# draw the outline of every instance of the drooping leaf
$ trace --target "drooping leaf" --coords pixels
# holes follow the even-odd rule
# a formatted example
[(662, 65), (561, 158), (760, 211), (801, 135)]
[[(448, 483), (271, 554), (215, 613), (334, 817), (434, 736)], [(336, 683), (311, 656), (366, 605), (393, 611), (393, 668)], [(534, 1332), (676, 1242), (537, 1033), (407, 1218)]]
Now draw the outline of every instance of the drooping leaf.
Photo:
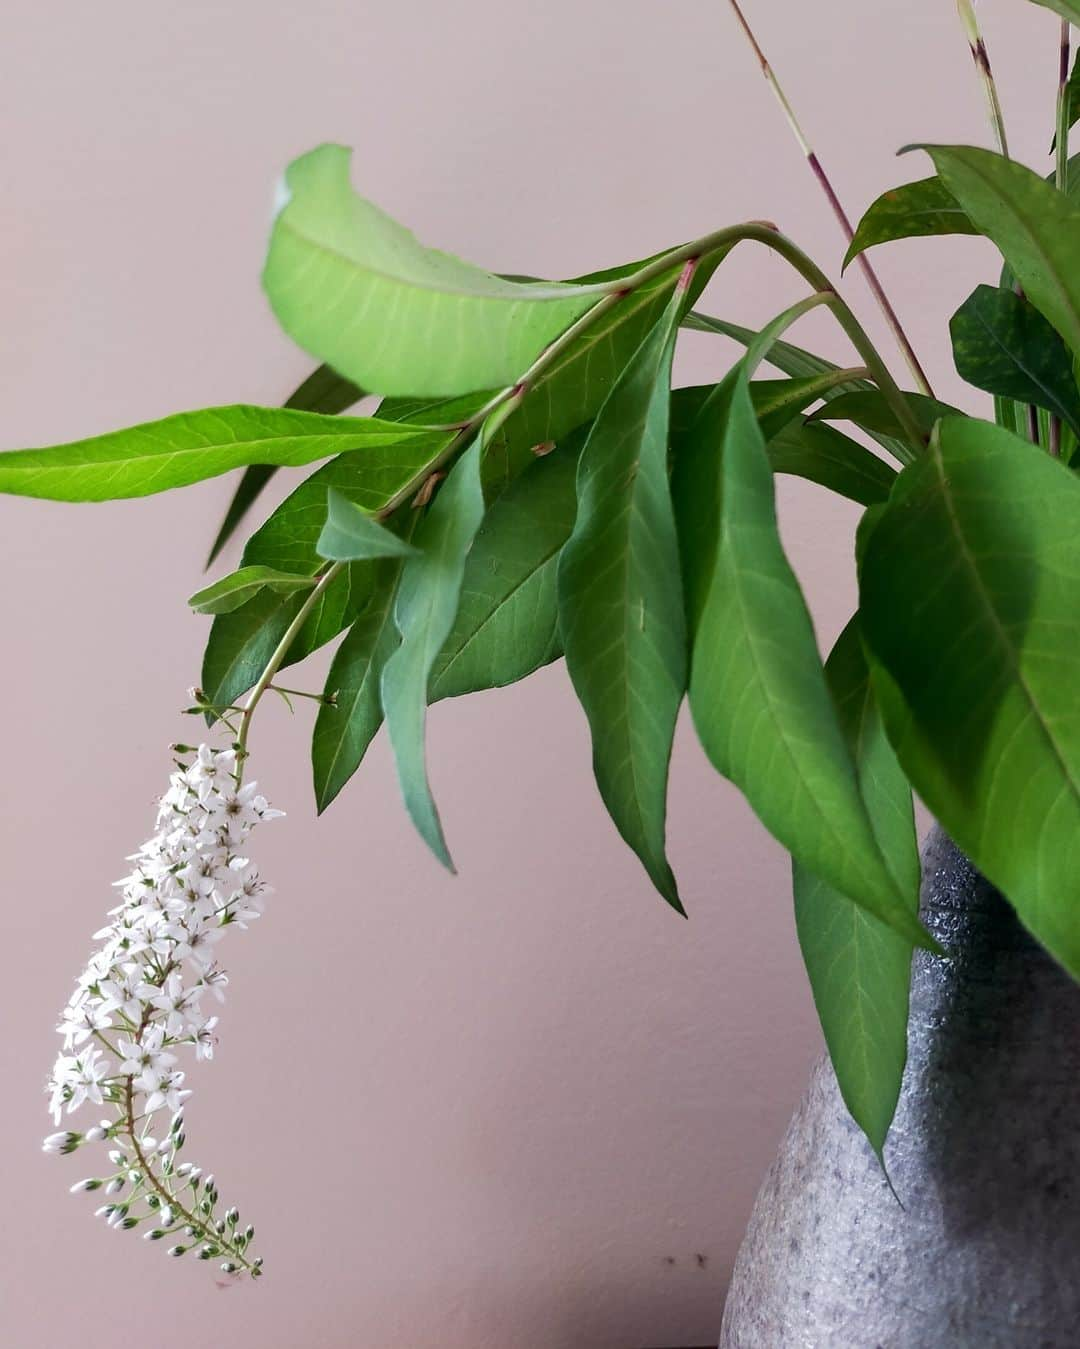
[[(767, 438), (767, 454), (773, 473), (786, 473), (812, 481), (865, 506), (886, 498), (897, 475), (894, 470), (869, 450), (825, 423), (809, 423), (788, 415), (801, 400), (773, 394), (772, 386), (783, 383), (798, 385), (799, 380), (777, 381), (752, 380), (749, 391), (763, 433)], [(715, 391), (715, 384), (676, 389), (672, 394), (671, 437), (675, 457), (709, 396)]]
[[(576, 510), (575, 469), (582, 438), (578, 435), (534, 463), (489, 508), (467, 557), (459, 607), (450, 632), (436, 660), (429, 681), (428, 702), (515, 682), (562, 653), (557, 631), (556, 558), (572, 527)], [(336, 694), (336, 705), (320, 707), (313, 743), (314, 780), (319, 811), (325, 809), (357, 769), (383, 718), (378, 686), (383, 664), (401, 640), (391, 616), (400, 567), (381, 568), (369, 601), (337, 650), (326, 683), (326, 692)]]
[(560, 654), (556, 577), (557, 557), (573, 526), (576, 510), (575, 475), (582, 438), (576, 435), (529, 467), (489, 508), (467, 558), (459, 608), (448, 637), (432, 669), (428, 701), (505, 685), (519, 680)]
[(712, 764), (741, 789), (763, 822), (800, 863), (913, 941), (928, 942), (912, 912), (911, 896), (901, 893), (876, 840), (826, 682), (809, 613), (778, 536), (771, 470), (749, 392), (749, 374), (792, 317), (785, 314), (766, 329), (707, 402), (675, 463), (674, 482), (693, 644), (689, 685), (690, 705), (699, 738)]
[(246, 566), (222, 578), (196, 593), (188, 601), (189, 606), (197, 612), (210, 615), (230, 612), (238, 608), (264, 589), (287, 595), (309, 590), (313, 584), (312, 576), (300, 576), (261, 566)]
[(0, 492), (74, 502), (87, 502), (139, 497), (198, 482), (247, 464), (303, 465), (347, 451), (400, 449), (400, 453), (422, 453), (442, 439), (433, 432), (369, 418), (330, 417), (293, 410), (236, 405), (179, 414), (85, 440), (39, 449), (15, 450), (0, 454)]
[(599, 298), (605, 288), (508, 281), (451, 256), (422, 246), (412, 233), (354, 192), (349, 181), (350, 150), (325, 144), (294, 161), (286, 170), (283, 203), (274, 224), (262, 283), (283, 329), (301, 346), (362, 387), (386, 395), (452, 395), (512, 384), (543, 349)]
[[(849, 1112), (863, 1130), (879, 1158), (894, 1114), (906, 1059), (908, 1006), (912, 944), (796, 861), (792, 869), (797, 930), (818, 1013), (840, 1089)], [(856, 615), (842, 633), (825, 665), (826, 677), (881, 854), (895, 876), (899, 891), (910, 898), (912, 915), (917, 913), (920, 867), (910, 788), (886, 737), (874, 699)]]
[(368, 512), (332, 487), (327, 490), (327, 518), (316, 544), (316, 551), (321, 558), (336, 561), (356, 561), (380, 557), (403, 557), (417, 552), (409, 543), (381, 524)]
[(459, 603), (467, 555), (485, 512), (479, 465), (484, 446), (483, 438), (475, 440), (459, 459), (438, 492), (415, 538), (420, 553), (405, 560), (394, 606), (394, 620), (402, 639), (382, 668), (381, 699), (405, 805), (422, 838), (448, 869), (454, 870), (427, 776), (424, 740), (429, 679), (437, 657), (450, 632)]
[(1044, 408), (1080, 432), (1080, 398), (1071, 355), (1055, 329), (1026, 299), (1010, 291), (981, 284), (955, 313), (949, 324), (957, 373), (971, 385), (993, 394)]
[(326, 809), (358, 767), (383, 720), (380, 685), (383, 668), (401, 640), (392, 615), (403, 563), (401, 558), (385, 558), (374, 565), (370, 597), (336, 651), (327, 678), (324, 692), (335, 701), (321, 705), (316, 719), (312, 744), (313, 783), (319, 814)]
[[(342, 413), (364, 396), (363, 391), (324, 365), (312, 372), (284, 403), (283, 407), (331, 415)], [(251, 464), (244, 470), (210, 550), (205, 564), (207, 568), (212, 565), (275, 473), (277, 467), (261, 464)]]
[(1031, 303), (1050, 321), (1074, 352), (1080, 352), (1080, 209), (1050, 183), (1021, 164), (986, 150), (969, 147), (930, 145), (921, 147), (931, 156), (938, 171), (980, 231), (997, 246)]
[(670, 370), (682, 296), (676, 292), (663, 315), (621, 373), (596, 418), (581, 455), (577, 481), (578, 511), (572, 534), (561, 552), (558, 567), (559, 618), (568, 671), (591, 728), (595, 777), (606, 806), (625, 841), (635, 850), (660, 893), (681, 912), (676, 883), (666, 857), (665, 836), (667, 778), (675, 723), (685, 689), (686, 644), (676, 535), (667, 474)]
[(845, 256), (843, 265), (844, 269), (861, 253), (872, 246), (905, 238), (962, 234), (973, 235), (979, 232), (953, 194), (939, 176), (932, 176), (885, 192), (872, 203), (861, 219)]
[(1053, 458), (1001, 428), (967, 419), (944, 420), (926, 456), (904, 472), (867, 541), (860, 583), (863, 632), (872, 658), (875, 689), (890, 739), (914, 788), (953, 839), (1013, 904), (1023, 922), (1076, 978), (1080, 973), (1080, 694), (1074, 672), (1080, 625), (1075, 593), (1080, 582), (1080, 481)]
[[(264, 566), (299, 575), (314, 575), (322, 564), (316, 545), (325, 522), (328, 488), (332, 488), (369, 512), (376, 513), (447, 445), (447, 436), (441, 436), (433, 449), (427, 441), (407, 441), (398, 446), (340, 456), (314, 472), (283, 502), (247, 542), (241, 564)], [(215, 705), (230, 705), (255, 682), (302, 601), (265, 591), (233, 612), (215, 617), (204, 654), (202, 679), (204, 691)], [(285, 665), (296, 663), (350, 625), (370, 596), (374, 568), (371, 562), (349, 563), (323, 594), (287, 653)]]
[[(903, 431), (895, 412), (881, 391), (875, 388), (839, 395), (811, 414), (811, 421), (850, 421), (865, 431), (899, 437)], [(936, 399), (917, 393), (904, 393), (904, 398), (911, 413), (925, 435), (929, 436), (935, 423), (942, 417), (960, 415), (957, 409)]]
[[(836, 364), (805, 349), (785, 341), (777, 341), (770, 349), (765, 361), (793, 379), (840, 370)], [(694, 311), (683, 322), (684, 327), (728, 337), (747, 347), (761, 334), (756, 330), (705, 315)], [(902, 463), (910, 462), (912, 455), (907, 438), (886, 435), (871, 431), (870, 436), (895, 459)], [(847, 383), (838, 384), (822, 396), (826, 402), (847, 393), (876, 388), (868, 379), (854, 379)]]

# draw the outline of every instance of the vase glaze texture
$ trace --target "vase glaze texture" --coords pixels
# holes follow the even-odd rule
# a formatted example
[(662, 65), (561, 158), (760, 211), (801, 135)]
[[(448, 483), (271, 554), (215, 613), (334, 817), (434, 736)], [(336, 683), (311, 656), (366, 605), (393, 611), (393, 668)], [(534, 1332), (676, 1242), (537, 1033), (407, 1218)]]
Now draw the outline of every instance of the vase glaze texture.
[(722, 1349), (1079, 1349), (1080, 1332), (1080, 989), (1020, 926), (1010, 907), (941, 831), (934, 829), (923, 852), (922, 917), (950, 955), (946, 960), (918, 951), (914, 959), (908, 1066), (884, 1158), (899, 1200), (892, 1195), (870, 1148), (845, 1111), (827, 1057), (820, 1060), (760, 1192), (736, 1263), (723, 1321)]

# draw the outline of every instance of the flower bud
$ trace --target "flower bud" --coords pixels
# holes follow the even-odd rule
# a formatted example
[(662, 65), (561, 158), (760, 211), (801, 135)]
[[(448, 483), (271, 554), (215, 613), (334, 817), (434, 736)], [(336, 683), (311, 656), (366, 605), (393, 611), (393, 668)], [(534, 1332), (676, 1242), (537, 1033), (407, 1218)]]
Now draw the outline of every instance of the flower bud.
[(179, 1257), (186, 1253), (188, 1248), (182, 1244), (178, 1244), (168, 1248), (168, 1255), (172, 1257)]
[(166, 1234), (164, 1230), (160, 1228), (154, 1228), (144, 1234), (144, 1240), (153, 1241), (157, 1241), (163, 1238)]
[(86, 1191), (93, 1191), (102, 1187), (104, 1181), (97, 1178), (88, 1178), (80, 1181), (70, 1187), (70, 1193), (76, 1193)]
[(49, 1135), (43, 1142), (42, 1147), (44, 1152), (67, 1154), (76, 1149), (82, 1140), (82, 1136), (79, 1132), (67, 1131), (62, 1131)]

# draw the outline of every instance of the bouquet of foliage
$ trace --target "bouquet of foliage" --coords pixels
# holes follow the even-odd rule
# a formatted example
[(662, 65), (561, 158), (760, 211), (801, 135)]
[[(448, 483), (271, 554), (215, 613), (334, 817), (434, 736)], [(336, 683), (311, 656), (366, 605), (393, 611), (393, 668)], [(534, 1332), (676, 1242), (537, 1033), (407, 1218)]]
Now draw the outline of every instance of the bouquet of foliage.
[[(213, 619), (190, 712), (207, 723), (206, 743), (173, 746), (175, 766), (151, 837), (139, 850), (60, 1022), (64, 1042), (48, 1087), (57, 1127), (84, 1104), (97, 1105), (101, 1123), (51, 1134), (45, 1148), (67, 1154), (101, 1141), (110, 1163), (73, 1188), (104, 1191), (107, 1223), (257, 1276), (252, 1227), (221, 1205), (215, 1179), (184, 1159), (184, 1060), (212, 1057), (223, 985), (220, 938), (258, 918), (266, 891), (247, 849), (252, 828), (277, 814), (246, 778), (252, 720), (267, 691), (315, 700), (312, 760), (317, 809), (335, 800), (385, 721), (406, 810), (437, 857), (452, 865), (425, 768), (425, 708), (436, 700), (508, 684), (562, 657), (591, 729), (595, 778), (612, 819), (669, 906), (683, 910), (665, 848), (666, 792), (673, 731), (685, 698), (704, 751), (792, 856), (797, 930), (838, 1082), (849, 1109), (880, 1157), (901, 1085), (912, 949), (937, 947), (918, 921), (919, 866), (912, 788), (1064, 968), (1080, 978), (1080, 700), (1075, 675), (1080, 626), (1080, 389), (1080, 175), (1067, 158), (1068, 131), (1080, 114), (1080, 76), (1069, 74), (1070, 22), (1080, 23), (1078, 0), (1036, 0), (1062, 18), (1055, 167), (1048, 177), (1010, 158), (991, 70), (970, 0), (959, 5), (990, 105), (998, 148), (924, 145), (933, 173), (883, 195), (852, 230), (759, 49), (760, 60), (841, 220), (911, 372), (906, 390), (826, 274), (771, 223), (731, 224), (647, 258), (562, 282), (499, 276), (426, 246), (351, 187), (349, 151), (324, 144), (288, 166), (272, 227), (262, 285), (283, 330), (322, 364), (281, 407), (206, 408), (70, 444), (0, 454), (0, 491), (74, 502), (139, 497), (243, 469), (210, 561), (241, 525), (275, 471), (317, 465), (247, 539), (240, 567), (196, 593), (190, 604)], [(983, 235), (999, 248), (1005, 269), (963, 302), (950, 323), (958, 372), (993, 398), (993, 419), (968, 416), (937, 400), (864, 254), (884, 241), (944, 233)], [(780, 544), (774, 500), (774, 474), (796, 474), (865, 507), (852, 550), (859, 606), (824, 663), (798, 581)], [(751, 245), (777, 253), (806, 283), (806, 297), (755, 332), (698, 309), (712, 275)], [(746, 350), (716, 384), (671, 388), (673, 350), (684, 328), (735, 338)], [(856, 354), (842, 369), (787, 340), (800, 317), (821, 308), (834, 318)], [(305, 694), (277, 682), (283, 669), (337, 640), (324, 691)], [(380, 400), (370, 416), (345, 415), (369, 394)]]

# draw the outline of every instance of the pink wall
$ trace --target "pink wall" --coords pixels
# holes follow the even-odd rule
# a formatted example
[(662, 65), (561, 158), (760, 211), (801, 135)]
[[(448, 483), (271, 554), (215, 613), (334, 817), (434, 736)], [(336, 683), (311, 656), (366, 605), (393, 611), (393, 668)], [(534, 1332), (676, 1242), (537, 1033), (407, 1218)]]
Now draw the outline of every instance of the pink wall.
[[(0, 1338), (15, 1349), (114, 1349), (123, 1331), (158, 1349), (217, 1343), (273, 1349), (596, 1349), (706, 1342), (717, 1333), (725, 1281), (752, 1198), (819, 1041), (790, 922), (787, 861), (683, 732), (673, 773), (672, 852), (692, 917), (685, 924), (666, 911), (608, 825), (591, 781), (584, 725), (559, 666), (512, 690), (437, 707), (431, 718), (431, 763), (460, 877), (444, 876), (405, 823), (383, 740), (325, 820), (314, 820), (306, 760), (309, 715), (268, 708), (254, 734), (256, 776), (289, 817), (259, 838), (258, 859), (277, 890), (266, 921), (228, 950), (233, 982), (218, 1059), (195, 1070), (188, 1146), (260, 1228), (265, 1282), (219, 1292), (204, 1270), (94, 1224), (90, 1199), (66, 1195), (83, 1164), (37, 1153), (48, 1123), (40, 1087), (56, 1046), (52, 1025), (128, 853), (148, 830), (171, 739), (192, 729), (174, 715), (196, 673), (206, 623), (184, 609), (231, 483), (219, 481), (150, 502), (91, 507), (0, 501), (7, 726), (3, 796), (6, 1011)], [(428, 239), (495, 268), (563, 275), (630, 258), (744, 217), (772, 217), (836, 270), (840, 243), (721, 0), (662, 5), (514, 0), (188, 4), (7, 2), (0, 53), (6, 210), (0, 241), (2, 445), (47, 443), (206, 403), (279, 400), (309, 367), (273, 324), (256, 284), (273, 180), (288, 158), (327, 137), (354, 143), (359, 184)], [(919, 138), (985, 141), (980, 98), (948, 0), (834, 0), (816, 6), (750, 0), (751, 14), (852, 210), (924, 164), (892, 161), (894, 147)], [(898, 247), (880, 267), (945, 395), (955, 394), (942, 319), (993, 266), (988, 252), (951, 240)], [(1017, 148), (1037, 163), (1049, 140), (1055, 25), (1048, 13), (1004, 2), (984, 6)], [(851, 511), (812, 489), (783, 484), (784, 528), (828, 642), (852, 609)], [(709, 308), (747, 321), (764, 320), (798, 292), (777, 260), (748, 251), (712, 285)], [(688, 339), (681, 359), (689, 378), (719, 377), (728, 352), (704, 339)], [(845, 349), (817, 318), (804, 333), (840, 357)], [(1035, 68), (1039, 94), (1016, 107)]]

